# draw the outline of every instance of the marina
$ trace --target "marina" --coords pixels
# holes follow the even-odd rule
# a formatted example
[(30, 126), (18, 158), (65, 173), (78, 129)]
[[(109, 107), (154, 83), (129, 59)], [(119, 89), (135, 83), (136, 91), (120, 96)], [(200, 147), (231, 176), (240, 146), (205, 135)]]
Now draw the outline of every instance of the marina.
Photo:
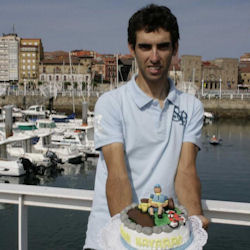
[[(204, 126), (202, 140), (202, 149), (198, 156), (197, 163), (199, 175), (203, 184), (202, 195), (202, 200), (210, 200), (230, 202), (250, 203), (249, 195), (244, 191), (249, 189), (249, 182), (250, 174), (249, 165), (250, 157), (248, 152), (250, 139), (250, 122), (238, 120), (220, 120)], [(84, 242), (89, 211), (82, 211), (29, 206), (28, 209), (28, 245), (30, 249), (47, 249), (81, 249)], [(85, 190), (93, 190), (94, 186), (95, 166), (96, 168), (97, 158), (90, 158), (79, 165), (65, 164), (62, 165), (64, 171), (47, 177), (40, 177), (36, 184), (39, 186), (69, 188)], [(209, 230), (209, 237), (207, 245), (204, 249), (238, 249), (247, 249), (250, 244), (249, 238), (250, 226), (211, 223)], [(17, 220), (18, 209), (16, 205), (4, 205), (0, 211), (0, 223), (5, 229), (0, 240), (0, 249), (6, 250), (13, 249), (17, 249), (18, 243), (18, 233)], [(208, 139), (217, 132), (219, 137), (223, 139), (223, 143), (220, 147), (215, 147), (209, 143)], [(26, 184), (34, 184), (34, 180), (29, 180), (25, 179)], [(224, 210), (229, 208), (228, 203), (224, 203)], [(20, 184), (23, 184), (24, 179), (20, 178)]]

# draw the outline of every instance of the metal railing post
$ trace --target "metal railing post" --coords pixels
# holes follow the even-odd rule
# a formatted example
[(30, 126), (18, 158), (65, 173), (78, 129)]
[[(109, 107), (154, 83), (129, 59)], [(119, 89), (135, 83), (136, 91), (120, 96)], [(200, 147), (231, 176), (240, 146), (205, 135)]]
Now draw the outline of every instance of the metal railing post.
[(18, 250), (28, 250), (28, 233), (27, 228), (28, 230), (27, 223), (27, 219), (28, 215), (27, 206), (24, 205), (23, 200), (24, 195), (20, 195), (18, 198)]

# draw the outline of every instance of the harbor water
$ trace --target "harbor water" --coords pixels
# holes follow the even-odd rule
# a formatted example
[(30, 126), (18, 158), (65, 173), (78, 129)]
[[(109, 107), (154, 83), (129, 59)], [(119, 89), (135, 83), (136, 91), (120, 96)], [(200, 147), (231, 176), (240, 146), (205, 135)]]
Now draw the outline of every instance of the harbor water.
[[(202, 184), (202, 199), (246, 202), (250, 202), (250, 193), (249, 195), (250, 184), (250, 121), (236, 120), (221, 120), (204, 126), (202, 138), (202, 149), (199, 153), (197, 160), (197, 168)], [(85, 234), (89, 212), (84, 212), (68, 210), (33, 207), (28, 207), (28, 239), (29, 250), (75, 250), (82, 249), (85, 239)], [(92, 190), (94, 186), (94, 182), (96, 163), (96, 159), (92, 159), (80, 165), (62, 165), (64, 171), (53, 176), (32, 180), (21, 178), (15, 178), (10, 180), (10, 182), (51, 186), (73, 188), (87, 189)], [(250, 227), (218, 224), (211, 224), (208, 231), (209, 237), (205, 250), (243, 250), (250, 249)], [(11, 205), (0, 204), (0, 250), (14, 250), (18, 249), (17, 236), (17, 206)], [(209, 139), (213, 134), (222, 139), (221, 144), (216, 146), (209, 144)]]

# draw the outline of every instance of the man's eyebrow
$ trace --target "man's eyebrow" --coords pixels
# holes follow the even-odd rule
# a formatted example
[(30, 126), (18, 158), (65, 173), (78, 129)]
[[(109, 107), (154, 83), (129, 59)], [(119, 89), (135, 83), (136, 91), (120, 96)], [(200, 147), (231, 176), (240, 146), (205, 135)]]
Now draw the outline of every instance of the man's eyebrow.
[(168, 46), (172, 43), (170, 42), (165, 42), (157, 44), (157, 46)]

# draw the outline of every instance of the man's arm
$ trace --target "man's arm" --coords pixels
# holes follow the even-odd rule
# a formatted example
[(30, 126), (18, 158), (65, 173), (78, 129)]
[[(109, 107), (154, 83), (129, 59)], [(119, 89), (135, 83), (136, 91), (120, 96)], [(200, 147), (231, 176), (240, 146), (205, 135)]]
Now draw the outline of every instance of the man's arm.
[(106, 191), (107, 199), (110, 215), (113, 216), (116, 214), (121, 212), (124, 208), (132, 203), (132, 194), (131, 185), (128, 176), (127, 171), (124, 154), (124, 148), (122, 143), (113, 143), (102, 147), (102, 150), (107, 167), (108, 173), (106, 185)]
[(201, 203), (201, 186), (199, 178), (197, 174), (196, 167), (196, 158), (198, 151), (198, 147), (193, 144), (189, 142), (183, 142), (182, 146), (177, 172), (175, 179), (175, 189), (179, 202), (187, 208), (189, 216), (193, 215), (197, 215), (202, 221), (204, 229), (208, 227), (209, 221), (203, 214)]

